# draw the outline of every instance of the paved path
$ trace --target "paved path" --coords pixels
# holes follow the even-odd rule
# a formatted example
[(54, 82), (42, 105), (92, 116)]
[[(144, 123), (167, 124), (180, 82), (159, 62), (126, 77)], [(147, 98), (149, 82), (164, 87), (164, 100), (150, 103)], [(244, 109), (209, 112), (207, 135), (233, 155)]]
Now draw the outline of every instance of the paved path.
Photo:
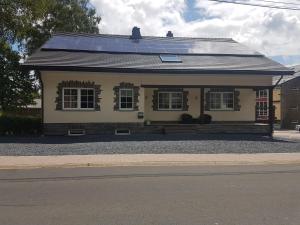
[(213, 134), (189, 134), (151, 135), (114, 136), (109, 135), (77, 137), (0, 137), (0, 155), (20, 156), (25, 155), (84, 155), (107, 154), (167, 154), (184, 153), (195, 154), (216, 153), (220, 154), (225, 153), (275, 153), (300, 152), (300, 140), (279, 140), (268, 137), (253, 135)]
[(164, 166), (177, 165), (251, 165), (292, 164), (300, 164), (300, 153), (260, 153), (258, 154), (118, 154), (86, 155), (75, 155), (53, 156), (0, 156), (0, 169), (36, 168), (59, 167), (101, 167), (124, 166), (157, 166), (162, 165)]
[(295, 130), (277, 130), (279, 131), (275, 131), (273, 137), (279, 140), (297, 141), (300, 141), (300, 132)]
[(26, 224), (35, 225), (97, 225), (101, 224), (110, 225), (144, 225), (155, 224), (172, 225), (176, 224), (193, 225), (203, 224), (208, 225), (299, 225), (300, 217), (300, 166), (268, 166), (198, 167), (143, 167), (54, 169), (47, 169), (0, 171), (0, 225), (22, 225)]

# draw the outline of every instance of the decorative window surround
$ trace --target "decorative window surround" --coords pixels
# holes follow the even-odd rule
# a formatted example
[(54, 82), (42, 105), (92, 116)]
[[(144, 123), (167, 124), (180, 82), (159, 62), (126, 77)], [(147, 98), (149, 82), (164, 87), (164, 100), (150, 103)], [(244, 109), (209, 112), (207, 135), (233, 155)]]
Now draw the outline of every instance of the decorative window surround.
[[(205, 94), (205, 111), (240, 111), (241, 106), (239, 104), (240, 100), (239, 99), (240, 91), (236, 90), (233, 88), (210, 88)], [(211, 109), (211, 102), (210, 97), (211, 99), (211, 93), (233, 93), (233, 108), (225, 109), (227, 108), (221, 109)], [(223, 98), (221, 98), (221, 101), (223, 101)]]
[[(120, 86), (116, 86), (113, 88), (115, 96), (114, 99), (114, 110), (117, 111), (138, 111), (139, 109), (138, 102), (139, 104), (139, 86), (134, 86), (134, 84), (132, 83), (127, 83), (123, 82), (118, 85)], [(120, 108), (120, 90), (122, 89), (132, 89), (133, 91), (133, 105), (132, 109), (124, 109)]]
[[(94, 108), (91, 110), (100, 111), (100, 102), (101, 98), (99, 97), (101, 93), (100, 86), (101, 85), (96, 85), (95, 82), (87, 81), (88, 82), (82, 81), (75, 81), (69, 80), (71, 81), (63, 81), (57, 85), (57, 96), (55, 101), (56, 103), (56, 110), (64, 110), (63, 107), (63, 90), (64, 88), (85, 89), (94, 89)], [(71, 109), (72, 110), (86, 110), (86, 108), (80, 109), (82, 108), (78, 108), (76, 109)], [(66, 110), (70, 110), (70, 109), (66, 109)], [(92, 109), (87, 109), (90, 110)]]
[[(184, 91), (183, 88), (161, 88), (157, 90), (155, 90), (153, 91), (152, 102), (153, 103), (152, 107), (153, 111), (188, 111), (189, 106), (188, 103), (188, 91)], [(160, 109), (159, 106), (159, 93), (180, 93), (178, 92), (182, 93), (182, 108), (180, 109), (171, 109), (173, 108), (165, 109)]]

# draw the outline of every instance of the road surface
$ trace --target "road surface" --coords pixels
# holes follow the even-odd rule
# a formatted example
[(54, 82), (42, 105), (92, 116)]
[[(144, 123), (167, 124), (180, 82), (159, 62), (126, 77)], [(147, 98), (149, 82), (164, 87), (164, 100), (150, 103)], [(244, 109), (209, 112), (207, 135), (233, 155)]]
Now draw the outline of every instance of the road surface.
[(181, 166), (163, 167), (131, 167), (97, 168), (46, 169), (24, 170), (0, 170), (0, 225), (7, 225), (95, 225), (147, 225), (151, 224), (174, 225), (274, 225), (299, 225), (300, 217), (300, 166), (205, 166), (185, 167)]

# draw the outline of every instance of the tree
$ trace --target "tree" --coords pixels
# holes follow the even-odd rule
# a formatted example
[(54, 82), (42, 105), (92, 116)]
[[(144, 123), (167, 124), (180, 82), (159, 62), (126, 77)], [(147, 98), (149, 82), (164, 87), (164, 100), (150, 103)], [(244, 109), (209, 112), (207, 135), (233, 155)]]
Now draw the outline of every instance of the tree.
[(1, 87), (0, 96), (0, 106), (3, 110), (12, 109), (30, 104), (32, 105), (34, 94), (37, 90), (38, 78), (30, 71), (22, 71), (19, 64), (19, 60), (24, 60), (26, 56), (31, 54), (45, 42), (48, 40), (53, 32), (74, 32), (99, 33), (98, 25), (101, 19), (96, 13), (95, 9), (90, 4), (88, 0), (14, 0), (0, 0), (0, 83)]

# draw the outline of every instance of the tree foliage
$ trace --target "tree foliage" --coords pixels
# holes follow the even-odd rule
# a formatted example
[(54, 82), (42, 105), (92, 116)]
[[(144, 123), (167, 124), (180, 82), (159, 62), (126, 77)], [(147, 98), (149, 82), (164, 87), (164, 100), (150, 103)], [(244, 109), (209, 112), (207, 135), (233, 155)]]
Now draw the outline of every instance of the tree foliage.
[(37, 91), (36, 83), (37, 85), (36, 77), (29, 73), (31, 71), (22, 71), (19, 64), (19, 60), (24, 60), (26, 56), (31, 54), (43, 44), (55, 32), (74, 32), (99, 33), (98, 25), (100, 21), (100, 17), (96, 13), (95, 9), (90, 5), (89, 0), (0, 0), (0, 83), (1, 87), (0, 96), (0, 106), (3, 110), (31, 104), (33, 99), (33, 93)]

